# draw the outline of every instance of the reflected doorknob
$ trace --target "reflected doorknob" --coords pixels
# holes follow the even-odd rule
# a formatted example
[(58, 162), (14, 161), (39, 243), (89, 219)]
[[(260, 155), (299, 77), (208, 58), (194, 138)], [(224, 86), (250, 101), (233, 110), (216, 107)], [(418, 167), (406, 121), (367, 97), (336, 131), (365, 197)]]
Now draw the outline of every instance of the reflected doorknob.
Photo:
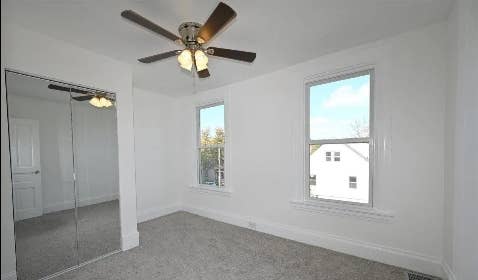
[(41, 171), (37, 170), (32, 173), (36, 174), (39, 174), (40, 172)]

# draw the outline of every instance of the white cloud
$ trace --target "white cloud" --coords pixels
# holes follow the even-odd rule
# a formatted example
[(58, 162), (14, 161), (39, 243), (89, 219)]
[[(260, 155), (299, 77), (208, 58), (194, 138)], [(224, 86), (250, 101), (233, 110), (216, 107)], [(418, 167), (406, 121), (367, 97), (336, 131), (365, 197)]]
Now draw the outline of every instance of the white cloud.
[(329, 123), (330, 121), (329, 119), (322, 117), (312, 117), (310, 120), (310, 125), (313, 127), (323, 125)]
[(339, 120), (329, 119), (322, 117), (312, 117), (310, 120), (310, 133), (311, 139), (331, 139), (338, 138), (351, 137), (350, 121), (346, 120)]
[(349, 86), (343, 86), (334, 91), (330, 96), (322, 105), (326, 108), (333, 108), (343, 106), (347, 107), (354, 106), (367, 105), (369, 101), (369, 96), (370, 88), (369, 83), (366, 83), (356, 90)]

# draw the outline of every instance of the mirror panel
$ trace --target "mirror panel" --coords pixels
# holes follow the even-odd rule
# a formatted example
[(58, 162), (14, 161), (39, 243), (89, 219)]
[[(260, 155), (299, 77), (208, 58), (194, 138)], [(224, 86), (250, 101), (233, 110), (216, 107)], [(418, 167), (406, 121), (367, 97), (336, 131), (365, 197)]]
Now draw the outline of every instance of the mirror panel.
[(79, 262), (82, 263), (115, 251), (121, 248), (119, 209), (118, 152), (116, 126), (116, 109), (114, 105), (107, 107), (96, 107), (92, 104), (100, 105), (104, 100), (97, 104), (98, 100), (91, 101), (94, 95), (83, 94), (79, 93), (82, 89), (73, 92), (71, 101), (72, 115), (72, 125), (74, 137), (74, 147), (77, 199), (78, 203), (78, 246)]
[(38, 279), (78, 265), (77, 244), (77, 231), (73, 173), (73, 160), (70, 97), (69, 92), (64, 92), (48, 88), (48, 81), (6, 71), (6, 78), (11, 156), (13, 198), (16, 242), (17, 270), (18, 279)]

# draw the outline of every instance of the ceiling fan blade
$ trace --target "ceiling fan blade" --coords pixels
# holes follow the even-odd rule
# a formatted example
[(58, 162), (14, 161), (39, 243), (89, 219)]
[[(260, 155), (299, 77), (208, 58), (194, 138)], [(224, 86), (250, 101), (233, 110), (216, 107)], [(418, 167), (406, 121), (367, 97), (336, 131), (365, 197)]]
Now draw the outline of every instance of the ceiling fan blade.
[(173, 33), (163, 28), (147, 19), (143, 17), (137, 13), (131, 10), (126, 10), (121, 13), (121, 16), (129, 20), (150, 30), (171, 40), (180, 43), (182, 39)]
[(206, 69), (199, 71), (197, 71), (198, 77), (201, 78), (206, 78), (210, 76), (210, 74), (207, 68)]
[(167, 58), (174, 56), (180, 53), (182, 51), (180, 50), (175, 50), (167, 52), (166, 52), (150, 56), (138, 59), (138, 61), (142, 62), (143, 63), (150, 63), (154, 62)]
[(75, 88), (73, 88), (61, 86), (54, 84), (50, 84), (49, 83), (48, 88), (51, 89), (68, 92), (73, 92), (83, 94), (91, 94), (88, 91), (82, 90)]
[(236, 12), (230, 7), (222, 2), (220, 2), (208, 19), (205, 23), (200, 29), (198, 35), (204, 42), (207, 42), (213, 37), (233, 19), (237, 16)]
[(211, 47), (207, 49), (207, 53), (211, 55), (226, 58), (243, 61), (248, 62), (252, 62), (254, 61), (256, 57), (256, 53), (243, 51), (227, 49), (223, 48)]
[(72, 97), (72, 98), (77, 101), (86, 101), (91, 99), (95, 96), (88, 96), (84, 95), (86, 96), (82, 96)]
[(50, 89), (63, 91), (68, 92), (70, 92), (70, 88), (68, 87), (61, 86), (53, 84), (49, 84), (48, 87)]
[(88, 95), (92, 93), (84, 90), (83, 90), (75, 88), (71, 88), (71, 92), (83, 94), (88, 94)]

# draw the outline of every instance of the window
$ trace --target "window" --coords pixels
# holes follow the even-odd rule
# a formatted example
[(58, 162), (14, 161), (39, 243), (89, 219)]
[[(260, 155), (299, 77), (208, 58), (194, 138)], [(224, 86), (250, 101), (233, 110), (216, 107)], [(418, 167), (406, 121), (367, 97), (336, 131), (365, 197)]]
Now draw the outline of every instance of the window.
[[(307, 155), (309, 180), (306, 184), (308, 199), (319, 199), (369, 205), (371, 200), (370, 196), (371, 192), (370, 180), (371, 168), (370, 160), (371, 142), (370, 133), (371, 129), (370, 122), (372, 109), (371, 104), (371, 90), (373, 86), (373, 70), (369, 70), (340, 76), (307, 84), (307, 138), (308, 151)], [(359, 180), (362, 186), (357, 189)]]
[(334, 152), (334, 161), (340, 161), (340, 152)]
[(225, 158), (224, 153), (225, 145), (224, 106), (221, 102), (197, 108), (198, 134), (197, 132), (198, 154), (198, 185), (218, 187), (224, 187), (225, 177), (224, 162)]
[(358, 188), (357, 187), (357, 177), (355, 176), (349, 176), (349, 188), (354, 189)]

